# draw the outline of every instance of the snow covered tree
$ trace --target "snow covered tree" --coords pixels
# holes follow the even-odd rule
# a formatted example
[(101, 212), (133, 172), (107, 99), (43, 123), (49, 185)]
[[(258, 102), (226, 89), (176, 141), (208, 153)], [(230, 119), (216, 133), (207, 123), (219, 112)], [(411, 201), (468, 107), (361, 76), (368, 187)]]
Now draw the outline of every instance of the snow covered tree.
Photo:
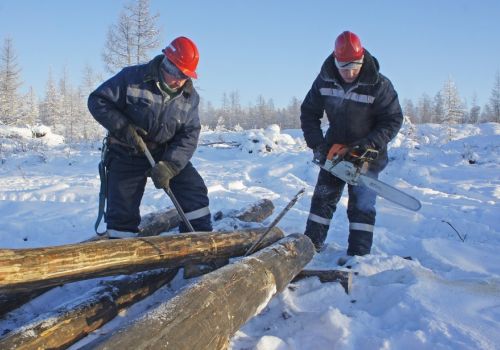
[(17, 61), (17, 57), (14, 51), (13, 44), (13, 40), (10, 38), (6, 38), (4, 43), (0, 57), (0, 122), (7, 124), (16, 124), (20, 113), (20, 103), (18, 89), (22, 85), (20, 74), (21, 70), (18, 65)]
[(462, 122), (462, 118), (464, 114), (464, 108), (454, 81), (450, 78), (446, 81), (442, 90), (443, 102), (443, 109), (444, 113), (441, 119), (442, 122), (448, 124), (456, 124)]
[(477, 94), (474, 94), (472, 98), (471, 107), (469, 111), (469, 115), (468, 122), (474, 124), (479, 123), (480, 119), (481, 108), (478, 104), (477, 99), (478, 101)]
[(40, 123), (39, 108), (38, 103), (38, 99), (33, 87), (30, 87), (28, 93), (25, 94), (22, 99), (21, 109), (20, 120), (19, 124), (28, 125), (26, 126), (32, 127)]
[(444, 104), (443, 97), (440, 91), (435, 96), (433, 102), (431, 120), (430, 118), (429, 122), (434, 123), (438, 123), (441, 121), (442, 117), (444, 114)]
[(412, 123), (417, 123), (417, 116), (416, 109), (411, 99), (404, 99), (403, 104), (403, 113), (404, 115), (409, 117)]
[(149, 8), (149, 0), (135, 0), (133, 4), (125, 6), (125, 9), (121, 13), (117, 24), (111, 26), (108, 31), (107, 38), (102, 56), (107, 71), (114, 73), (126, 66), (144, 63), (150, 59), (149, 54), (150, 50), (159, 46), (159, 30), (156, 26), (156, 22), (160, 15), (151, 15)]
[(49, 75), (48, 80), (46, 86), (45, 96), (40, 106), (40, 115), (42, 123), (51, 127), (53, 132), (56, 132), (56, 126), (59, 122), (61, 118), (62, 112), (62, 100), (61, 96), (57, 90), (54, 80), (52, 76), (52, 72), (53, 71), (49, 70)]
[(493, 89), (492, 89), (490, 98), (489, 102), (489, 106), (491, 111), (491, 117), (490, 121), (499, 122), (500, 124), (500, 71), (497, 71), (495, 78)]
[(432, 101), (430, 97), (426, 94), (423, 94), (419, 100), (416, 108), (417, 110), (417, 115), (418, 115), (417, 119), (419, 123), (430, 123), (432, 119)]

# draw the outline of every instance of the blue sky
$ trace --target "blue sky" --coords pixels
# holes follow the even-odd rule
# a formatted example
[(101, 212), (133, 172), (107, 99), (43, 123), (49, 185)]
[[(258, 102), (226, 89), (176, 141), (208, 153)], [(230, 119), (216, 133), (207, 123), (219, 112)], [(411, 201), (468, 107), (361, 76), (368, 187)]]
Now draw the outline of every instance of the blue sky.
[[(336, 36), (344, 30), (351, 30), (359, 35), (365, 47), (380, 60), (382, 73), (391, 79), (402, 100), (411, 97), (415, 102), (424, 92), (433, 96), (450, 76), (455, 82), (462, 97), (470, 103), (475, 92), (481, 105), (488, 101), (496, 73), (500, 67), (500, 0), (465, 1), (461, 0), (380, 1), (292, 0), (263, 0), (243, 1), (233, 0), (193, 1), (151, 0), (151, 10), (160, 14), (159, 25), (162, 31), (162, 46), (166, 46), (175, 36), (186, 35), (196, 42), (200, 51), (199, 78), (196, 84), (202, 96), (216, 105), (220, 104), (223, 93), (238, 90), (243, 106), (256, 100), (259, 94), (274, 100), (276, 106), (285, 106), (293, 96), (303, 99), (326, 57), (331, 53)], [(31, 84), (39, 95), (43, 95), (50, 66), (56, 79), (65, 65), (73, 84), (78, 85), (84, 65), (88, 63), (108, 77), (104, 71), (101, 56), (108, 28), (117, 21), (120, 10), (131, 0), (0, 0), (0, 40), (11, 37), (22, 69), (23, 91)], [(161, 51), (161, 46), (151, 56)]]

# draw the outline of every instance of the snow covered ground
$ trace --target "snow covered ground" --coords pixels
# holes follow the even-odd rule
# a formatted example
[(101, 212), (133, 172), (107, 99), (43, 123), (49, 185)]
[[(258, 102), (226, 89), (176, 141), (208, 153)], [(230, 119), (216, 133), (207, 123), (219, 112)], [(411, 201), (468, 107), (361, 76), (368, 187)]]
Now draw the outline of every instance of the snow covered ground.
[[(416, 213), (402, 209), (383, 199), (378, 200), (378, 213), (372, 255), (354, 258), (353, 268), (358, 274), (354, 277), (352, 294), (347, 295), (338, 283), (322, 284), (315, 278), (299, 281), (272, 300), (266, 308), (239, 330), (230, 345), (233, 350), (338, 349), (497, 349), (500, 343), (500, 193), (500, 124), (489, 123), (478, 125), (458, 125), (450, 128), (440, 125), (406, 125), (390, 146), (391, 162), (379, 178), (422, 200), (422, 209)], [(92, 236), (97, 209), (99, 185), (97, 166), (100, 155), (96, 145), (63, 145), (61, 139), (49, 133), (45, 138), (30, 140), (23, 130), (0, 129), (0, 248), (24, 248), (75, 243)], [(303, 186), (307, 193), (278, 225), (288, 233), (303, 232), (318, 170), (310, 161), (312, 153), (306, 147), (299, 130), (280, 130), (275, 126), (264, 130), (233, 132), (204, 132), (193, 161), (208, 185), (212, 213), (241, 208), (262, 198), (272, 199), (278, 213)], [(70, 284), (54, 289), (0, 320), (0, 335), (78, 296), (97, 282), (90, 280)], [(345, 211), (348, 198), (344, 194), (329, 232), (327, 249), (314, 257), (309, 267), (324, 269), (337, 268), (336, 261), (346, 250), (348, 222)], [(173, 294), (186, 283), (179, 275), (171, 284), (159, 290), (151, 297), (135, 305), (98, 331), (73, 346), (74, 350), (98, 335), (142, 314), (149, 308)], [(145, 214), (171, 206), (164, 193), (149, 184), (140, 210)], [(229, 229), (233, 218), (215, 222), (215, 229)]]

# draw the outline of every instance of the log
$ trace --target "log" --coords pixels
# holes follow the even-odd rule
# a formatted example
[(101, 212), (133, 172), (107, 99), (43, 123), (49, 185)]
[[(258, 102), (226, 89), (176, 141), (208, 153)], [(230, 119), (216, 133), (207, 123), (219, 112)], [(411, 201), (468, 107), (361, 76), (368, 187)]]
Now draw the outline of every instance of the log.
[(159, 235), (161, 233), (166, 232), (178, 226), (180, 222), (180, 217), (177, 212), (175, 208), (165, 211), (155, 212), (148, 214), (141, 218), (140, 231), (139, 236), (144, 237)]
[(263, 222), (267, 218), (272, 215), (274, 209), (274, 205), (271, 200), (266, 199), (262, 199), (240, 210), (232, 210), (226, 213), (219, 211), (214, 214), (214, 220), (217, 221), (227, 217), (237, 219), (244, 222)]
[(172, 299), (159, 305), (134, 322), (129, 323), (109, 334), (93, 341), (82, 347), (84, 349), (171, 349), (181, 350), (226, 349), (230, 339), (239, 328), (264, 308), (275, 294), (282, 291), (296, 274), (311, 260), (314, 254), (313, 244), (307, 236), (295, 234), (282, 239), (277, 243), (239, 261), (221, 268), (202, 277), (197, 283), (190, 285)]
[(23, 349), (27, 350), (44, 349), (65, 349), (112, 319), (123, 309), (147, 297), (174, 278), (179, 269), (161, 269), (135, 274), (114, 280), (101, 282), (98, 286), (76, 300), (70, 302), (49, 313), (41, 315), (27, 325), (12, 331), (0, 340), (0, 349)]
[[(140, 230), (141, 230), (140, 236), (154, 236), (178, 226), (180, 219), (175, 208), (164, 211), (155, 212), (145, 215), (141, 220)], [(14, 294), (0, 294), (0, 319), (9, 312), (19, 307), (42, 294), (51, 289), (51, 287), (42, 289), (32, 290), (24, 293), (22, 292)], [(87, 242), (99, 240), (99, 236), (94, 236), (91, 238), (82, 242)]]
[[(182, 234), (166, 236), (113, 240), (106, 240), (52, 247), (28, 249), (0, 249), (0, 292), (7, 293), (27, 292), (34, 289), (47, 287), (79, 280), (104, 276), (127, 274), (163, 267), (168, 268), (180, 267), (188, 263), (203, 263), (214, 259), (241, 256), (264, 232), (266, 228), (242, 230), (234, 232), (209, 232)], [(277, 228), (273, 228), (272, 232), (266, 237), (264, 246), (270, 245), (283, 237), (283, 232)]]
[(352, 288), (353, 271), (335, 270), (303, 270), (294, 278), (293, 282), (300, 280), (304, 278), (313, 277), (318, 277), (321, 283), (332, 282), (339, 282), (342, 286), (347, 294), (349, 294)]

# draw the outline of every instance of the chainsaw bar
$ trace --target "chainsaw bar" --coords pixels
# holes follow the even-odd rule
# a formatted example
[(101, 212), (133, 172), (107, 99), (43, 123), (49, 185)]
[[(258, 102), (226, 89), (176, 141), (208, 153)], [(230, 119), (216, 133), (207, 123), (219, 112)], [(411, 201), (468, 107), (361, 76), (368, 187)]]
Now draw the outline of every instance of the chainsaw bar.
[(360, 169), (350, 162), (342, 160), (337, 162), (331, 160), (327, 160), (324, 165), (314, 162), (318, 166), (347, 183), (354, 186), (363, 185), (374, 191), (377, 195), (405, 208), (414, 211), (418, 211), (421, 207), (420, 201), (413, 197), (377, 179), (362, 174)]

